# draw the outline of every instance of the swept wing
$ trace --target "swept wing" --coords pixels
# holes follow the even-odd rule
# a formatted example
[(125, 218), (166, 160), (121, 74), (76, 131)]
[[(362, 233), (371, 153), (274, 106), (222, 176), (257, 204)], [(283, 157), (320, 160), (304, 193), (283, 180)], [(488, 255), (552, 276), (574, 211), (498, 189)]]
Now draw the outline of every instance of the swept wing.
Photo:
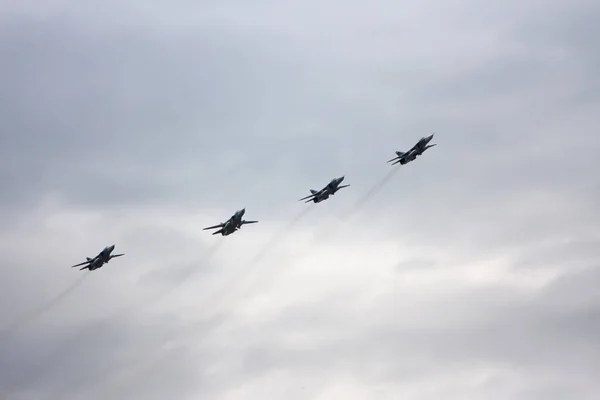
[(312, 194), (303, 198), (299, 199), (298, 201), (306, 200), (310, 201), (319, 194), (317, 193), (313, 193), (315, 194)]
[(300, 199), (298, 201), (306, 200), (307, 203), (313, 200), (314, 198), (326, 195), (327, 193), (327, 187), (324, 188), (324, 189), (317, 191), (311, 190), (311, 194), (310, 195)]
[(396, 151), (397, 156), (392, 159), (387, 161), (388, 163), (394, 161), (396, 161), (395, 162), (391, 164), (393, 165), (399, 162), (403, 159), (405, 159), (411, 156), (412, 152), (414, 151), (416, 146), (413, 146), (411, 149), (405, 152)]
[(90, 260), (83, 262), (72, 266), (71, 268), (80, 266), (88, 264), (87, 265), (89, 266), (93, 261), (94, 260)]
[(204, 228), (202, 229), (205, 230), (206, 230), (218, 228), (223, 228), (225, 224), (224, 223), (220, 223), (220, 224)]

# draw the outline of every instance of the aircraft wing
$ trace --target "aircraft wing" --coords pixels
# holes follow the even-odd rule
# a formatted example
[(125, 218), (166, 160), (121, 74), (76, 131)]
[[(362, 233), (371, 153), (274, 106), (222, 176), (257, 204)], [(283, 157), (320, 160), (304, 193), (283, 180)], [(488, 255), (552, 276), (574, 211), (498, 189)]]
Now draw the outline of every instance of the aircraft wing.
[(86, 265), (89, 265), (85, 267), (86, 269), (93, 260), (88, 260), (90, 261), (86, 261), (72, 266), (71, 268), (80, 266), (88, 264)]
[(351, 185), (349, 184), (347, 185), (338, 186), (337, 189), (338, 190), (342, 188), (348, 187)]
[(404, 153), (403, 155), (399, 156), (396, 157), (386, 162), (388, 162), (388, 163), (392, 162), (391, 165), (395, 165), (399, 163), (409, 155), (409, 153)]
[(401, 162), (403, 159), (407, 159), (412, 156), (415, 151), (417, 150), (417, 146), (415, 145), (409, 150), (405, 152), (401, 155), (399, 155), (396, 157), (386, 162), (389, 162), (387, 163), (394, 161), (391, 165), (394, 165)]
[(224, 223), (220, 223), (220, 224), (204, 228), (202, 229), (205, 230), (213, 229), (218, 228), (222, 228), (224, 225)]
[(403, 159), (408, 157), (414, 149), (414, 147), (409, 150), (410, 151), (404, 152), (399, 152), (402, 154), (398, 155), (397, 153), (397, 156), (392, 159), (388, 160), (387, 163), (393, 162), (392, 165), (393, 165), (399, 162)]
[(305, 202), (307, 203), (311, 201), (316, 197), (326, 195), (328, 190), (328, 186), (326, 186), (326, 187), (318, 191), (311, 192), (311, 194), (310, 195), (300, 199), (297, 201), (307, 200), (307, 199), (309, 200)]
[(118, 254), (114, 255), (111, 255), (111, 258), (119, 257), (125, 255), (123, 254)]
[(319, 194), (317, 193), (315, 193), (300, 199), (298, 201), (306, 200), (309, 199), (309, 201), (310, 201)]
[(218, 230), (214, 232), (213, 231), (213, 235), (215, 235), (219, 234), (223, 232), (223, 229), (220, 229)]
[(260, 221), (249, 221), (243, 220), (242, 219), (241, 224), (247, 224), (256, 223)]

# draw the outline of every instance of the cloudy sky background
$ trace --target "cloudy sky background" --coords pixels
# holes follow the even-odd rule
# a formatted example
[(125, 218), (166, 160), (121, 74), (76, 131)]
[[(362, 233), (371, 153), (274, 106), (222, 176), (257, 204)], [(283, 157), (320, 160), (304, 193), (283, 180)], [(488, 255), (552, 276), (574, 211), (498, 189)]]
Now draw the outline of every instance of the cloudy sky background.
[[(7, 1), (0, 3), (0, 247), (0, 399), (246, 399), (583, 400), (600, 398), (600, 290), (600, 179), (600, 93), (599, 6), (596, 1), (354, 1), (44, 1)], [(434, 130), (437, 146), (378, 186), (391, 169), (384, 161)], [(201, 228), (224, 220), (244, 206), (247, 219), (261, 220), (230, 237), (212, 236)], [(114, 243), (125, 256), (88, 275), (68, 267)], [(310, 207), (296, 200), (341, 174), (351, 186), (324, 203)]]

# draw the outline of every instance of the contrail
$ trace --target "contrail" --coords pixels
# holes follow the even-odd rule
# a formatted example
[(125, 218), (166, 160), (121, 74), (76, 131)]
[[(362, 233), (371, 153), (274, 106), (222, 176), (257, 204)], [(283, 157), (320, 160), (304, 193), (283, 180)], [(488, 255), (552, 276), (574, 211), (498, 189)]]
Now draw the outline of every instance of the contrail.
[(264, 246), (250, 262), (249, 267), (254, 265), (261, 260), (276, 243), (284, 238), (289, 233), (290, 229), (294, 226), (306, 216), (312, 209), (313, 204), (308, 205), (310, 206), (304, 209), (294, 218), (287, 224)]
[(387, 173), (384, 177), (373, 186), (362, 196), (356, 201), (352, 207), (343, 214), (331, 225), (323, 232), (317, 237), (322, 238), (325, 236), (328, 236), (336, 231), (336, 230), (341, 224), (345, 222), (353, 215), (372, 198), (390, 181), (400, 168), (394, 168)]
[[(253, 289), (259, 284), (263, 284), (268, 278), (272, 283), (279, 273), (286, 271), (283, 267), (271, 272), (267, 278), (263, 277), (260, 281), (257, 278), (261, 271), (256, 268), (252, 269), (264, 256), (272, 247), (274, 243), (284, 238), (290, 228), (303, 218), (313, 207), (308, 207), (299, 214), (283, 228), (282, 232), (277, 233), (271, 241), (261, 249), (258, 253), (249, 263), (246, 268), (248, 271), (246, 275), (238, 274), (230, 284), (224, 284), (217, 293), (212, 294), (210, 298), (221, 298), (224, 293), (228, 293), (227, 299), (223, 299), (217, 306), (211, 306), (211, 315), (215, 315), (218, 313), (231, 306), (232, 302), (242, 297)], [(357, 211), (373, 197), (388, 183), (398, 170), (398, 168), (394, 168), (385, 175), (381, 180), (377, 182), (362, 196), (355, 202), (353, 206), (329, 225), (324, 227), (321, 231), (314, 235), (315, 240), (321, 241), (335, 232), (338, 227)], [(235, 283), (241, 283), (236, 287), (231, 286)], [(242, 285), (246, 282), (245, 289)], [(303, 253), (305, 254), (309, 251), (308, 249)], [(305, 258), (300, 255), (300, 259)]]
[(43, 306), (27, 315), (26, 315), (15, 321), (8, 327), (4, 330), (0, 336), (2, 340), (8, 337), (13, 333), (21, 328), (49, 311), (72, 292), (82, 284), (88, 273), (83, 273), (74, 283)]
[[(178, 280), (174, 286), (164, 291), (159, 292), (148, 298), (135, 302), (124, 308), (96, 322), (91, 328), (83, 329), (71, 339), (67, 341), (54, 352), (43, 362), (38, 364), (37, 373), (27, 375), (23, 380), (15, 383), (7, 392), (0, 394), (0, 400), (4, 400), (8, 399), (10, 395), (27, 383), (27, 379), (34, 375), (40, 376), (48, 365), (53, 364), (59, 359), (62, 354), (66, 352), (80, 341), (87, 339), (87, 333), (95, 330), (103, 325), (137, 310), (141, 305), (146, 306), (152, 302), (165, 297), (175, 289), (181, 286), (198, 268), (198, 263), (204, 263), (210, 259), (217, 251), (221, 246), (223, 242), (221, 241), (209, 248), (207, 253), (197, 263), (193, 263), (185, 269), (182, 278)], [(64, 292), (60, 298), (65, 296)], [(74, 290), (71, 287), (69, 291)]]
[[(148, 303), (165, 297), (183, 285), (188, 279), (194, 273), (198, 270), (198, 264), (204, 264), (210, 260), (217, 252), (223, 244), (223, 239), (209, 247), (207, 252), (197, 261), (191, 264), (183, 270), (183, 274), (182, 275), (173, 286), (171, 286), (165, 290), (157, 293), (149, 298), (143, 300), (139, 304), (147, 305)], [(134, 306), (129, 308), (130, 310), (133, 308), (137, 308), (138, 302)]]
[(216, 290), (210, 293), (205, 300), (210, 300), (222, 297), (223, 293), (235, 293), (236, 289), (236, 284), (244, 284), (244, 277), (247, 280), (257, 275), (257, 271), (252, 269), (254, 267), (267, 255), (270, 250), (274, 248), (277, 243), (285, 238), (287, 234), (289, 234), (290, 229), (303, 219), (313, 208), (312, 205), (303, 210), (274, 235), (272, 239), (267, 242), (249, 262), (244, 268), (244, 270), (237, 272), (233, 279), (224, 283)]
[[(312, 209), (312, 205), (302, 210), (267, 242), (250, 261), (244, 268), (244, 272), (248, 271), (245, 275), (241, 273), (236, 274), (233, 279), (223, 283), (219, 288), (213, 291), (200, 302), (204, 304), (221, 297), (226, 293), (235, 293), (236, 289), (233, 286), (237, 283), (243, 283), (243, 278), (251, 277), (256, 275), (256, 271), (253, 271), (249, 268), (254, 266), (263, 259), (274, 246), (288, 234), (290, 229), (303, 219)], [(162, 361), (170, 355), (169, 351), (165, 351), (159, 355), (153, 354), (142, 362), (144, 366), (141, 371), (139, 369), (137, 374), (128, 373), (127, 375), (111, 379), (113, 384), (110, 392), (116, 389), (126, 385), (128, 378), (133, 378), (140, 375), (149, 370), (155, 365)], [(207, 321), (203, 318), (185, 327), (184, 331), (193, 332), (195, 328), (202, 325)], [(215, 306), (209, 318), (213, 318), (219, 313), (214, 311)], [(221, 302), (219, 309), (223, 308), (223, 302)], [(197, 307), (203, 308), (202, 304)], [(179, 335), (184, 333), (180, 331)]]
[[(355, 213), (380, 191), (392, 178), (399, 169), (395, 168), (390, 171), (379, 181), (354, 203), (354, 205), (330, 225), (325, 226), (323, 230), (315, 235), (315, 240), (321, 241), (332, 234)], [(287, 270), (283, 267), (273, 271), (261, 280), (254, 280), (253, 284), (247, 285), (244, 291), (239, 290), (231, 291), (232, 295), (231, 302), (241, 298), (250, 293), (259, 285), (266, 286), (272, 285), (280, 274)], [(304, 253), (304, 257), (298, 257), (301, 261), (309, 251), (308, 248)], [(257, 275), (255, 270), (253, 276)], [(220, 307), (221, 311), (224, 308)]]
[[(248, 272), (245, 274), (238, 274), (230, 281), (226, 282), (204, 299), (205, 301), (221, 298), (224, 293), (231, 293), (231, 295), (221, 301), (216, 307), (212, 307), (211, 313), (209, 318), (213, 318), (221, 311), (232, 305), (233, 302), (241, 297), (257, 286), (255, 285), (247, 285), (244, 292), (233, 286), (247, 282), (259, 275), (259, 271), (255, 269), (251, 269), (266, 256), (271, 249), (289, 233), (290, 229), (300, 221), (312, 210), (314, 205), (310, 203), (310, 206), (302, 211), (279, 231), (275, 234), (271, 240), (264, 245), (245, 267)], [(394, 169), (385, 175), (385, 177), (368, 190), (351, 208), (337, 220), (343, 222), (354, 213), (376, 194), (391, 180), (397, 169)], [(142, 374), (146, 371), (152, 368), (152, 366), (168, 357), (169, 353), (165, 352), (164, 354), (151, 356), (143, 363), (145, 367), (136, 374), (129, 374), (113, 381), (113, 390), (124, 385), (128, 379)], [(184, 331), (192, 333), (197, 326), (202, 326), (205, 321), (205, 317), (187, 326)], [(335, 231), (335, 227), (339, 225), (334, 223), (333, 229), (330, 229), (327, 233), (331, 234)], [(273, 272), (270, 276), (272, 282), (276, 276)], [(320, 239), (325, 235), (318, 235), (317, 238)], [(282, 272), (282, 269), (276, 272)]]

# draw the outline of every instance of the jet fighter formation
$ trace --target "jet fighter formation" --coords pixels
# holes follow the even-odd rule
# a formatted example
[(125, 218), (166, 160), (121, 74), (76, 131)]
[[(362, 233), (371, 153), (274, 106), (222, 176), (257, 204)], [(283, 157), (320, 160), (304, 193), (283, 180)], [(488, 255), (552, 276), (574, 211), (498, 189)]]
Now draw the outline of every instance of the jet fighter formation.
[(212, 234), (215, 235), (221, 233), (223, 237), (229, 235), (240, 229), (245, 224), (256, 223), (259, 221), (250, 221), (242, 220), (242, 218), (245, 213), (245, 208), (235, 212), (235, 213), (230, 219), (223, 223), (209, 227), (204, 228), (203, 230), (207, 230), (211, 229), (222, 228)]
[[(428, 149), (437, 144), (429, 144), (435, 134), (431, 135), (420, 139), (411, 149), (405, 152), (396, 151), (396, 157), (386, 162), (392, 162), (392, 165), (399, 164), (404, 165), (415, 160), (419, 156), (423, 154)], [(237, 211), (225, 222), (209, 227), (203, 228), (203, 230), (219, 229), (211, 234), (215, 235), (220, 234), (223, 236), (227, 236), (237, 231), (245, 224), (257, 223), (259, 221), (247, 221), (242, 219), (246, 211), (245, 208)], [(327, 199), (341, 189), (350, 186), (349, 184), (345, 185), (341, 185), (346, 176), (341, 177), (332, 179), (322, 190), (316, 190), (310, 189), (311, 194), (299, 200), (300, 201), (319, 203)], [(86, 257), (87, 261), (73, 266), (74, 267), (86, 265), (79, 270), (87, 269), (92, 271), (101, 267), (115, 257), (123, 256), (124, 254), (111, 255), (116, 245), (106, 246), (98, 255), (93, 258)]]
[(340, 186), (341, 182), (345, 179), (345, 175), (341, 177), (332, 179), (324, 188), (318, 191), (310, 189), (311, 195), (304, 197), (298, 201), (307, 200), (305, 203), (308, 203), (312, 201), (315, 203), (321, 202), (329, 198), (330, 195), (334, 195), (337, 191), (351, 185), (344, 185)]
[(98, 255), (93, 258), (86, 257), (86, 261), (76, 265), (72, 266), (72, 268), (84, 265), (86, 265), (79, 270), (89, 269), (91, 271), (100, 268), (105, 264), (109, 262), (113, 258), (122, 256), (125, 254), (119, 254), (111, 255), (111, 254), (115, 247), (114, 243), (113, 245), (105, 247)]
[(437, 145), (435, 144), (430, 145), (428, 144), (433, 138), (434, 134), (429, 135), (431, 136), (424, 137), (419, 140), (411, 149), (406, 152), (396, 151), (396, 157), (388, 161), (388, 163), (393, 161), (392, 165), (399, 164), (404, 165), (416, 159), (416, 157), (421, 155), (428, 149)]

